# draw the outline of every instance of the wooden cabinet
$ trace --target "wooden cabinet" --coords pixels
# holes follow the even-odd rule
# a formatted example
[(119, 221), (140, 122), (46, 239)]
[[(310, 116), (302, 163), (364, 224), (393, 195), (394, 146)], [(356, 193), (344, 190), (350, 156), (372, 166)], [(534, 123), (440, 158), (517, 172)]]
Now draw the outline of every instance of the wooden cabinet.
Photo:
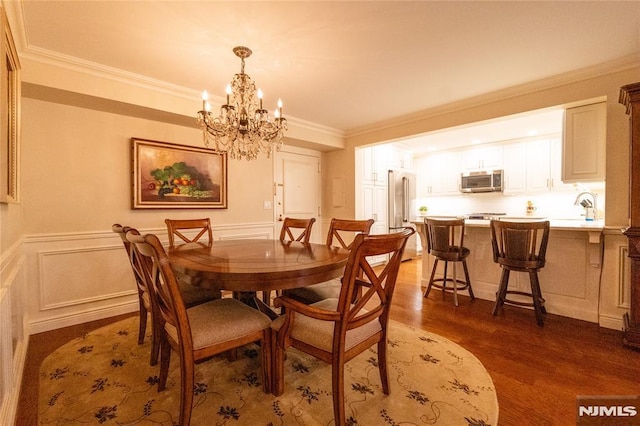
[(565, 114), (562, 181), (566, 183), (597, 181), (604, 181), (606, 169), (606, 102), (566, 109)]
[(503, 146), (500, 144), (491, 144), (489, 145), (462, 150), (462, 165), (463, 171), (486, 170), (494, 170), (503, 168)]
[(460, 153), (457, 151), (446, 151), (415, 159), (417, 182), (417, 197), (457, 195), (460, 195), (459, 189), (460, 179)]

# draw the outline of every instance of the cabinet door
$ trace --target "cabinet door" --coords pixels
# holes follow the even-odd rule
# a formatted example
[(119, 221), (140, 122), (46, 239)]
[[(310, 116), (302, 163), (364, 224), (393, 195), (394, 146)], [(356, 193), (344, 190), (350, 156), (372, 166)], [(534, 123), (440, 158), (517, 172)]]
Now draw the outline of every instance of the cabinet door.
[(364, 185), (386, 185), (387, 180), (388, 158), (388, 153), (390, 148), (383, 146), (375, 147), (364, 148), (360, 150), (361, 156), (361, 167), (362, 173), (361, 180)]
[(451, 151), (434, 154), (427, 157), (423, 157), (419, 160), (417, 172), (421, 180), (424, 179), (419, 192), (420, 196), (425, 196), (460, 195), (459, 189), (460, 175), (460, 154), (456, 151)]
[(435, 192), (440, 195), (460, 195), (459, 189), (460, 183), (460, 153), (456, 151), (439, 154), (435, 159), (436, 160), (440, 178), (439, 186)]
[(373, 219), (374, 221), (371, 232), (376, 234), (387, 233), (387, 196), (386, 187), (374, 185), (362, 185), (362, 209), (363, 217), (360, 219)]
[(527, 185), (527, 192), (538, 192), (549, 191), (551, 188), (551, 173), (550, 162), (551, 158), (550, 141), (545, 139), (526, 142), (526, 163)]
[(485, 146), (477, 147), (465, 150), (462, 153), (462, 166), (465, 171), (502, 169), (503, 165), (503, 149), (502, 145), (492, 145), (490, 146)]
[(605, 180), (606, 140), (606, 102), (567, 109), (565, 113), (563, 164), (562, 178), (563, 182), (574, 182), (601, 181)]
[(562, 179), (562, 158), (563, 142), (560, 137), (550, 139), (550, 168), (551, 190), (554, 191), (574, 191), (575, 189), (573, 183), (565, 183)]
[(527, 192), (527, 174), (526, 147), (525, 143), (515, 143), (504, 146), (504, 194), (514, 194)]

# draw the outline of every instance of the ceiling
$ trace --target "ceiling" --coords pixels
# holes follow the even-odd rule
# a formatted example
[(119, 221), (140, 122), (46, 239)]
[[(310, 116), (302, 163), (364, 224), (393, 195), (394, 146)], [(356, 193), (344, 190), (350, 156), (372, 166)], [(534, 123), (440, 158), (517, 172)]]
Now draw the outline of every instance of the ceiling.
[[(272, 111), (279, 97), (283, 100), (285, 117), (314, 123), (344, 132), (449, 103), (622, 58), (640, 54), (640, 1), (466, 1), (141, 1), (43, 1), (21, 0), (22, 48), (51, 58), (72, 59), (87, 67), (110, 67), (194, 90), (194, 94), (207, 89), (214, 110), (222, 101), (226, 85), (240, 69), (240, 60), (231, 52), (234, 46), (245, 45), (254, 50), (244, 69), (264, 92), (265, 106)], [(201, 105), (200, 100), (194, 96), (194, 113)]]

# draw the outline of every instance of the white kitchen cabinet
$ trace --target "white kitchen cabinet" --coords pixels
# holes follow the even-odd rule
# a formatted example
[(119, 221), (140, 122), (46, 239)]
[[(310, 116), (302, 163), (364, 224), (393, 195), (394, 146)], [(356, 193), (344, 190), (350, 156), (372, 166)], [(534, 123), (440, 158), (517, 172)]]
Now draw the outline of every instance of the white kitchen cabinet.
[(551, 178), (551, 151), (550, 140), (546, 139), (539, 139), (541, 140), (530, 141), (526, 143), (526, 163), (527, 185), (527, 192), (541, 192), (550, 191), (553, 186)]
[(566, 109), (565, 114), (562, 181), (566, 183), (597, 181), (604, 181), (606, 169), (606, 102)]
[(522, 142), (505, 145), (503, 150), (504, 160), (503, 191), (506, 194), (512, 194), (525, 193), (527, 190), (527, 172), (526, 168), (527, 164), (526, 157), (526, 144)]
[(417, 181), (418, 179), (417, 192), (418, 197), (456, 195), (460, 195), (459, 189), (460, 179), (460, 155), (459, 151), (446, 151), (415, 159)]
[(379, 234), (388, 232), (387, 212), (388, 210), (387, 200), (388, 170), (391, 164), (391, 154), (395, 149), (385, 146), (377, 146), (361, 149), (360, 152), (360, 183), (359, 188), (360, 198), (360, 206), (358, 219), (373, 219), (374, 223), (372, 226), (371, 233)]
[(468, 149), (462, 150), (462, 167), (464, 171), (491, 170), (498, 170), (503, 168), (503, 146), (500, 144), (490, 144), (485, 146), (480, 146)]
[(393, 150), (389, 147), (385, 146), (378, 146), (365, 148), (359, 150), (360, 155), (361, 173), (361, 181), (363, 185), (387, 185), (389, 162), (389, 153)]
[(389, 153), (389, 168), (396, 169), (409, 170), (413, 171), (413, 153), (410, 151), (397, 149), (393, 149)]
[(572, 189), (571, 185), (563, 183), (560, 177), (561, 171), (561, 139), (552, 137), (550, 138), (532, 140), (524, 142), (511, 143), (504, 145), (504, 164), (505, 186), (504, 190), (506, 194), (529, 193), (535, 193), (553, 191), (560, 191)]

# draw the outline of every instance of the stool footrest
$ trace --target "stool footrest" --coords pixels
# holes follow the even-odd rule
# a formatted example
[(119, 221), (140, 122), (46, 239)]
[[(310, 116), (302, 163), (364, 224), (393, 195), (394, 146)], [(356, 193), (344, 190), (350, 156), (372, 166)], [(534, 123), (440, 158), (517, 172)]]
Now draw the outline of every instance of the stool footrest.
[[(502, 302), (507, 304), (519, 306), (531, 307), (535, 307), (534, 303), (530, 302), (525, 302), (509, 299), (505, 297)], [(521, 291), (511, 290), (506, 291), (506, 295), (513, 294), (524, 296), (532, 298), (534, 297), (532, 293)], [(545, 300), (546, 299), (539, 297), (540, 306), (544, 306)]]
[[(445, 278), (438, 278), (433, 280), (431, 286), (443, 290), (453, 290), (453, 285), (455, 284), (457, 290), (464, 290), (468, 288), (469, 284), (465, 281), (460, 279), (456, 279), (455, 281), (451, 278), (446, 278), (446, 288), (444, 284)], [(443, 284), (437, 284), (441, 282)]]

